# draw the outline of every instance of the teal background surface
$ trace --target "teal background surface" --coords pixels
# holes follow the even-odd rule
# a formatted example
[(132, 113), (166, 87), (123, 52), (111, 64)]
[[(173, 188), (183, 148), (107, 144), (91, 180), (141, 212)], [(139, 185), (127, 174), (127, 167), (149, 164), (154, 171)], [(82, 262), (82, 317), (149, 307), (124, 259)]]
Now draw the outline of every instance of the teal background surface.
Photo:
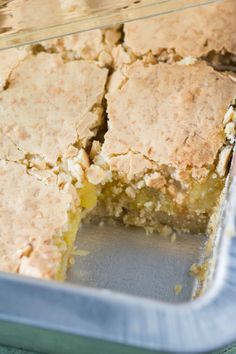
[(22, 350), (21, 350), (10, 348), (0, 346), (0, 354), (37, 354), (35, 353), (26, 351)]
[[(0, 354), (37, 354), (37, 353), (11, 348), (0, 346)], [(218, 352), (211, 354), (236, 354), (236, 344), (235, 346), (227, 348)], [(96, 354), (102, 354), (100, 353), (93, 353)], [(70, 353), (66, 353), (64, 354), (68, 354)], [(82, 354), (84, 353), (79, 353)]]

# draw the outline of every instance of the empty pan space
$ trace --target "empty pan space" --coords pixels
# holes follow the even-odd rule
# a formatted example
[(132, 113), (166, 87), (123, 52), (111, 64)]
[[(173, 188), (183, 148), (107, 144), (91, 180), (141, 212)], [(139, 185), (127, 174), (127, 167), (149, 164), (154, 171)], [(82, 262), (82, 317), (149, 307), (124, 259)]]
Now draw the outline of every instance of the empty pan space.
[[(100, 228), (96, 223), (83, 225), (79, 231), (77, 237), (77, 254), (74, 259), (74, 263), (68, 271), (67, 281), (87, 287), (106, 289), (113, 290), (124, 293), (175, 303), (191, 300), (196, 284), (196, 278), (189, 274), (189, 269), (193, 263), (198, 263), (203, 257), (203, 246), (206, 240), (203, 235), (181, 234), (177, 235), (175, 242), (171, 242), (170, 236), (162, 236), (155, 233), (148, 236), (142, 228), (126, 227), (121, 224), (106, 224)], [(180, 293), (176, 294), (175, 289), (176, 285), (181, 285), (182, 289)]]

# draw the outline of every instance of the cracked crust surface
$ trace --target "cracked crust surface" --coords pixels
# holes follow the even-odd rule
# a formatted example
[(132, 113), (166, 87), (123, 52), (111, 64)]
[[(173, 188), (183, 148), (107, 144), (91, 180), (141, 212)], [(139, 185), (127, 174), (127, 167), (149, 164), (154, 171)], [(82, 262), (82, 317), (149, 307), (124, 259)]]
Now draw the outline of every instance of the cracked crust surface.
[[(188, 65), (146, 65), (155, 62), (152, 55), (144, 62), (137, 62), (129, 67), (121, 64), (130, 64), (136, 57), (119, 42), (121, 34), (118, 26), (111, 29), (90, 31), (42, 43), (42, 47), (50, 53), (33, 51), (37, 55), (31, 55), (30, 51), (14, 49), (0, 53), (0, 131), (0, 219), (1, 248), (0, 253), (0, 269), (43, 278), (55, 278), (57, 269), (62, 261), (62, 255), (67, 246), (62, 236), (70, 225), (69, 214), (91, 207), (91, 186), (84, 193), (90, 194), (87, 202), (79, 192), (88, 181), (99, 189), (113, 178), (111, 170), (125, 175), (131, 180), (135, 177), (141, 178), (137, 185), (141, 190), (145, 185), (157, 191), (164, 190), (171, 195), (172, 200), (183, 200), (183, 196), (163, 175), (162, 164), (175, 169), (175, 176), (184, 176), (186, 168), (191, 171), (193, 178), (200, 179), (209, 173), (208, 167), (219, 157), (216, 171), (221, 178), (225, 175), (231, 154), (231, 146), (223, 147), (227, 134), (232, 139), (234, 125), (231, 111), (226, 114), (225, 131), (222, 121), (230, 100), (236, 92), (234, 83), (202, 63), (194, 63), (190, 57)], [(168, 25), (167, 16), (163, 17), (162, 31), (157, 33), (156, 21), (149, 29), (141, 27), (139, 38), (133, 38), (132, 25), (139, 31), (139, 23), (125, 24), (126, 42), (130, 39), (131, 47), (135, 53), (135, 45), (142, 55), (147, 49), (158, 55), (162, 39), (175, 46), (181, 55), (194, 55), (189, 51), (196, 50), (198, 54), (210, 49), (221, 50), (223, 40), (227, 50), (234, 52), (235, 41), (228, 35), (234, 25), (229, 17), (229, 28), (215, 38), (211, 32), (217, 21), (209, 21), (209, 15), (204, 16), (208, 30), (204, 32), (205, 37), (199, 32), (189, 32), (185, 47), (179, 38), (170, 38), (173, 34), (163, 30), (163, 26)], [(90, 157), (98, 162), (90, 166), (89, 158), (84, 149), (95, 135), (103, 119), (102, 101), (109, 70), (98, 67), (111, 66), (115, 70), (109, 82), (108, 104), (109, 126), (103, 147), (97, 140), (93, 142)], [(229, 9), (226, 5), (233, 1), (226, 0), (217, 27), (220, 32)], [(130, 199), (135, 199), (137, 190), (131, 183), (125, 190)], [(193, 47), (188, 38), (199, 36)], [(191, 15), (186, 23), (193, 29), (193, 19)], [(206, 49), (202, 47), (202, 41), (210, 38)], [(144, 207), (151, 209), (154, 204), (148, 200)], [(105, 161), (110, 165), (108, 170), (104, 167)], [(118, 208), (112, 215), (119, 216)], [(215, 11), (211, 15), (218, 16)]]
[(2, 90), (5, 86), (6, 85), (11, 73), (14, 68), (16, 68), (20, 61), (24, 59), (27, 55), (28, 53), (27, 49), (25, 47), (18, 49), (19, 48), (14, 48), (0, 51), (0, 90)]
[(199, 57), (205, 55), (213, 50), (218, 51), (225, 50), (236, 55), (236, 23), (235, 19), (236, 7), (236, 0), (226, 0), (203, 6), (201, 6), (183, 11), (133, 22), (125, 24), (124, 28), (125, 34), (125, 45), (131, 48), (133, 52), (139, 55), (143, 55), (150, 51), (158, 56), (163, 48), (171, 49), (175, 49), (178, 54), (182, 56), (194, 56)]
[(0, 233), (1, 237), (0, 260), (0, 267), (1, 271), (19, 272), (21, 274), (47, 278), (54, 278), (57, 270), (60, 265), (62, 253), (60, 249), (56, 244), (55, 239), (56, 232), (66, 229), (68, 220), (68, 212), (72, 199), (70, 194), (59, 189), (55, 182), (52, 181), (46, 184), (27, 173), (25, 166), (11, 162), (0, 161), (0, 191), (1, 195), (0, 204)]
[(71, 50), (75, 52), (76, 56), (87, 59), (91, 60), (95, 60), (99, 55), (103, 48), (102, 47), (103, 35), (102, 31), (98, 29), (99, 30), (95, 30), (77, 34), (71, 36), (67, 36), (63, 38), (64, 48), (67, 50)]
[(65, 51), (72, 51), (75, 57), (90, 60), (96, 60), (103, 48), (103, 32), (99, 29), (90, 31), (74, 34), (56, 39), (46, 40), (41, 43), (43, 47), (47, 50), (54, 49), (59, 52), (64, 50)]
[(0, 131), (8, 138), (25, 154), (33, 154), (42, 156), (46, 162), (54, 163), (61, 156), (65, 153), (69, 145), (79, 142), (81, 146), (85, 146), (90, 138), (95, 134), (102, 120), (102, 112), (101, 103), (104, 93), (104, 89), (108, 71), (86, 61), (73, 61), (64, 63), (59, 54), (53, 54), (41, 53), (36, 56), (29, 55), (25, 60), (21, 61), (12, 73), (8, 88), (0, 94)]
[(107, 95), (108, 107), (108, 131), (105, 136), (105, 140), (102, 150), (102, 156), (109, 164), (112, 170), (128, 175), (129, 179), (157, 166), (167, 165), (183, 172), (188, 168), (197, 176), (203, 174), (205, 167), (213, 164), (219, 151), (226, 139), (224, 134), (223, 119), (228, 105), (236, 94), (236, 84), (229, 78), (215, 71), (202, 62), (190, 66), (161, 64), (145, 66), (143, 62), (139, 62), (123, 70), (123, 75)]
[(83, 148), (95, 134), (103, 119), (102, 101), (105, 91), (105, 85), (107, 77), (107, 69), (101, 69), (94, 63), (86, 61), (76, 61), (64, 62), (59, 54), (40, 53), (35, 56), (29, 53), (24, 58), (16, 56), (15, 60), (11, 59), (19, 52), (11, 49), (8, 53), (10, 61), (2, 63), (7, 83), (0, 93), (0, 200), (0, 231), (1, 239), (0, 262), (0, 269), (32, 276), (55, 279), (59, 268), (70, 246), (65, 242), (64, 236), (71, 224), (68, 216), (80, 213), (82, 208), (78, 194), (76, 190), (83, 187), (84, 179), (84, 171), (89, 165), (88, 156)]
[(57, 39), (42, 42), (42, 46), (48, 51), (62, 52), (64, 56), (70, 60), (73, 59), (82, 59), (94, 61), (98, 62), (99, 66), (104, 67), (112, 65), (114, 60), (116, 60), (117, 54), (113, 51), (120, 46), (116, 46), (120, 39), (122, 34), (119, 26), (114, 26), (114, 27), (101, 30), (102, 29), (97, 29), (85, 32), (74, 34)]

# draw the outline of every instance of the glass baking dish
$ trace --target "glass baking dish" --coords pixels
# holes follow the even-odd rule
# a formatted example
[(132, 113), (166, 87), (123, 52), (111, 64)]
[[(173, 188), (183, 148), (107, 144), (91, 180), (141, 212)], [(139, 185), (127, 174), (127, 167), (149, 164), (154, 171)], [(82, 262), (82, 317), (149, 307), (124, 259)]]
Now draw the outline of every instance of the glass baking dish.
[[(186, 267), (191, 258), (190, 248), (204, 259), (204, 254), (194, 238), (190, 235), (188, 243), (183, 242), (171, 251), (171, 245), (167, 248), (164, 241), (159, 240), (159, 257), (162, 253), (161, 261), (151, 259), (148, 265), (145, 259), (145, 250), (151, 250), (144, 240), (143, 255), (140, 251), (139, 267), (140, 277), (136, 278), (140, 286), (136, 286), (131, 282), (131, 288), (127, 287), (132, 274), (129, 270), (130, 263), (125, 267), (122, 253), (126, 247), (130, 250), (130, 241), (125, 242), (130, 235), (126, 229), (115, 231), (115, 235), (109, 229), (105, 231), (106, 236), (112, 236), (110, 247), (104, 240), (104, 235), (98, 228), (96, 236), (93, 230), (86, 230), (100, 249), (96, 256), (86, 266), (86, 275), (83, 261), (77, 261), (82, 270), (75, 265), (66, 283), (50, 282), (9, 274), (0, 273), (0, 343), (44, 353), (59, 354), (96, 353), (148, 353), (208, 353), (235, 342), (236, 338), (235, 316), (236, 311), (236, 224), (236, 161), (234, 157), (226, 186), (224, 199), (222, 203), (219, 224), (213, 248), (213, 254), (210, 270), (212, 275), (205, 294), (190, 302), (191, 295), (195, 285), (187, 281), (187, 289), (184, 293), (179, 304), (174, 303), (172, 293), (166, 289), (173, 287), (175, 277), (186, 276)], [(145, 272), (140, 269), (151, 266), (156, 267), (155, 292), (152, 285), (144, 280)], [(107, 284), (102, 283), (103, 279), (100, 272), (105, 266), (109, 275)], [(109, 285), (109, 280), (112, 273), (122, 279), (119, 273), (123, 271), (123, 281), (115, 283), (114, 278)], [(83, 246), (91, 249), (91, 242), (83, 240), (84, 236), (80, 234)], [(106, 251), (111, 249), (116, 246), (116, 255), (114, 259), (114, 249), (108, 261)], [(98, 279), (94, 281), (91, 276), (95, 268)], [(87, 278), (87, 286), (77, 286), (84, 277), (84, 284)], [(121, 241), (118, 248), (117, 233), (119, 233)], [(116, 262), (120, 254), (121, 259), (120, 264)], [(151, 277), (153, 281), (153, 274), (151, 269)], [(101, 260), (102, 266), (97, 264)], [(176, 261), (175, 268), (172, 261)], [(168, 258), (162, 263), (164, 257)]]
[(0, 0), (0, 49), (16, 46), (74, 33), (112, 25), (150, 16), (157, 15), (180, 10), (182, 9), (211, 3), (220, 0), (122, 0), (118, 1), (108, 0), (71, 0), (67, 3), (62, 0)]
[[(153, 234), (147, 238), (143, 230), (125, 227), (119, 224), (106, 226), (99, 228), (96, 224), (84, 225), (79, 232), (77, 239), (79, 253), (68, 273), (67, 281), (63, 284), (52, 281), (37, 280), (15, 275), (0, 273), (0, 343), (46, 353), (126, 353), (185, 353), (208, 352), (224, 346), (236, 340), (235, 318), (236, 314), (236, 237), (236, 178), (236, 159), (234, 153), (220, 209), (218, 227), (210, 252), (206, 252), (207, 236), (180, 234), (175, 243), (170, 243), (170, 239)], [(192, 6), (209, 3), (214, 1), (193, 0), (167, 1), (121, 1), (115, 4), (111, 1), (82, 1), (79, 10), (75, 8), (61, 9), (56, 0), (48, 1), (32, 0), (27, 3), (27, 17), (21, 13), (23, 0), (14, 0), (1, 2), (2, 32), (0, 38), (1, 49), (110, 25), (153, 15), (158, 15)], [(203, 280), (188, 274), (192, 264), (203, 264), (209, 262), (208, 276)], [(174, 289), (177, 284), (184, 287), (177, 297)], [(42, 22), (35, 22), (35, 9), (37, 9), (37, 19), (41, 15)], [(51, 6), (57, 9), (53, 14), (49, 11)], [(18, 7), (19, 13), (15, 12)]]

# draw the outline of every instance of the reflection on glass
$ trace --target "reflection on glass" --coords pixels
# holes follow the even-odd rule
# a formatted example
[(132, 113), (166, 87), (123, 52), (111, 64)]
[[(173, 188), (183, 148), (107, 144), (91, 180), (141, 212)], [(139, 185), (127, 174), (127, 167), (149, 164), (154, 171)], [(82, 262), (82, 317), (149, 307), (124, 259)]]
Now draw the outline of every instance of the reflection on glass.
[(118, 2), (113, 0), (15, 0), (0, 0), (0, 49), (60, 36), (81, 31), (84, 31), (144, 17), (166, 13), (179, 10), (188, 7), (201, 5), (217, 1), (218, 0), (119, 0)]

